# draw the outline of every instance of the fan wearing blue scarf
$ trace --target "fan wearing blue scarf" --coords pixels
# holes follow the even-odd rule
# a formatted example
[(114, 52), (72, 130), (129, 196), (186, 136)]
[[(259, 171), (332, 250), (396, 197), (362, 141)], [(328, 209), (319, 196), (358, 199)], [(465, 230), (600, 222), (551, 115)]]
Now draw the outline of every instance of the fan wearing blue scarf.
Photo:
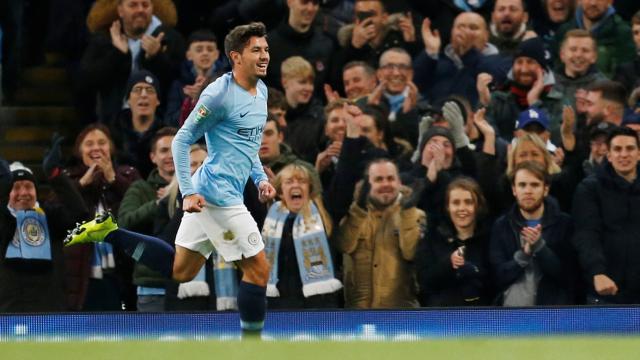
[(75, 222), (87, 217), (88, 211), (79, 193), (69, 178), (61, 172), (58, 162), (62, 157), (60, 147), (62, 137), (53, 137), (56, 139), (44, 162), (42, 168), (53, 193), (56, 197), (56, 201), (38, 202), (38, 186), (34, 172), (19, 162), (12, 163), (8, 169), (10, 177), (3, 190), (0, 211), (0, 313), (47, 312), (65, 311), (66, 306), (66, 295), (62, 289), (63, 277), (56, 269), (63, 265), (61, 241), (64, 237), (65, 230)]
[(320, 185), (318, 177), (306, 166), (299, 163), (294, 163), (285, 167), (278, 173), (274, 185), (281, 200), (275, 203), (270, 207), (262, 230), (267, 258), (272, 266), (267, 287), (267, 294), (270, 308), (300, 308), (337, 306), (337, 291), (342, 288), (342, 283), (336, 278), (329, 240), (332, 230), (332, 222), (323, 204), (320, 194)]

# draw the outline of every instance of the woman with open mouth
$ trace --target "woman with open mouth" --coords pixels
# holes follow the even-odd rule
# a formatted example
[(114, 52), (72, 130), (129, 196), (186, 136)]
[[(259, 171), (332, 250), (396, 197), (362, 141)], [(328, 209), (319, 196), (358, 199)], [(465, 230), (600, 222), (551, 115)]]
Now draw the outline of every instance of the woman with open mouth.
[(281, 170), (276, 177), (274, 185), (280, 200), (270, 206), (262, 231), (267, 258), (272, 265), (267, 290), (268, 305), (270, 309), (315, 308), (328, 308), (337, 307), (342, 283), (337, 279), (333, 259), (334, 250), (329, 242), (332, 232), (332, 221), (322, 201), (320, 180), (309, 167), (299, 162), (294, 162)]

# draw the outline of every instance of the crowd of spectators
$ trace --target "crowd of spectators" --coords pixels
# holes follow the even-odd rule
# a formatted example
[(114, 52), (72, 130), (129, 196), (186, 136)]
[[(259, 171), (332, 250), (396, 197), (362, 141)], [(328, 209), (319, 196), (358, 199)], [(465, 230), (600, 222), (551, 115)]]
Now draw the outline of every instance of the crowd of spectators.
[[(61, 156), (62, 138), (55, 138), (43, 161), (43, 171), (56, 197), (40, 202), (35, 172), (12, 159), (0, 159), (0, 312), (225, 310), (236, 309), (238, 269), (214, 253), (193, 281), (182, 284), (171, 282), (105, 243), (63, 248), (64, 231), (102, 211), (111, 211), (122, 230), (159, 237), (172, 246), (182, 213), (171, 148), (172, 138), (194, 107), (203, 88), (231, 69), (223, 51), (224, 34), (235, 25), (260, 20), (267, 25), (270, 50), (268, 117), (262, 131), (259, 157), (279, 196), (274, 204), (261, 204), (254, 183), (247, 181), (244, 202), (262, 229), (271, 270), (267, 293), (270, 308), (407, 308), (434, 306), (518, 306), (640, 303), (640, 136), (640, 2), (628, 0), (401, 0), (294, 0), (224, 1), (216, 6), (202, 2), (158, 0), (96, 0), (87, 11), (82, 55), (70, 63), (80, 124), (70, 159)], [(1, 2), (3, 34), (3, 91), (11, 96), (19, 81), (12, 76), (18, 67), (15, 43), (22, 40), (10, 28), (22, 14), (13, 1)], [(192, 173), (207, 157), (203, 141), (191, 148)]]

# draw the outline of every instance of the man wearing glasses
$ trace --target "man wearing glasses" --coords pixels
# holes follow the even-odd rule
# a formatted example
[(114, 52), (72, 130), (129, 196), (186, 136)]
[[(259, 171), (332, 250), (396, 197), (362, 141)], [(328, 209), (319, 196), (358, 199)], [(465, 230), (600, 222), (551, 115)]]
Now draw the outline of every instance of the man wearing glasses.
[(162, 119), (155, 113), (159, 105), (160, 84), (156, 77), (149, 71), (144, 70), (133, 73), (128, 79), (126, 91), (127, 97), (126, 102), (129, 108), (121, 111), (112, 130), (118, 153), (126, 157), (124, 161), (138, 169), (142, 177), (146, 178), (154, 166), (149, 158), (151, 146), (151, 140), (156, 132), (163, 124)]
[(378, 85), (373, 92), (366, 98), (369, 104), (381, 106), (387, 110), (393, 136), (402, 138), (408, 141), (415, 147), (417, 142), (418, 134), (418, 114), (416, 108), (419, 94), (416, 86), (413, 82), (414, 73), (410, 54), (404, 48), (391, 48), (382, 54), (379, 61), (379, 67), (377, 71)]

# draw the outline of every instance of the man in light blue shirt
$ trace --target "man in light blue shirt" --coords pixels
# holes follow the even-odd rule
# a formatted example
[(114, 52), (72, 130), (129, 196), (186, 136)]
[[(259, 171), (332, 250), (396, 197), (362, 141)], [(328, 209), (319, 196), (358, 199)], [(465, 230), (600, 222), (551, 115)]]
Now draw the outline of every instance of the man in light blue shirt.
[[(233, 66), (233, 71), (220, 77), (203, 91), (196, 106), (174, 139), (173, 146), (175, 169), (183, 199), (184, 216), (176, 237), (176, 254), (173, 267), (173, 278), (182, 282), (193, 279), (214, 249), (228, 262), (236, 261), (244, 274), (238, 290), (238, 304), (243, 332), (253, 332), (262, 330), (265, 312), (265, 294), (269, 273), (269, 264), (263, 251), (264, 246), (258, 227), (243, 203), (243, 190), (249, 175), (259, 190), (261, 202), (275, 197), (275, 190), (269, 183), (258, 156), (263, 130), (267, 115), (267, 88), (259, 78), (265, 76), (269, 59), (268, 47), (263, 24), (254, 23), (236, 28), (225, 38), (225, 50)], [(202, 166), (190, 178), (189, 163), (189, 146), (197, 141), (204, 134), (207, 143), (208, 155)]]
[[(237, 301), (243, 334), (258, 335), (263, 326), (266, 308), (266, 289), (270, 267), (264, 252), (264, 245), (257, 225), (244, 205), (242, 194), (249, 175), (258, 188), (261, 202), (273, 199), (275, 190), (268, 180), (258, 156), (263, 130), (267, 115), (267, 88), (259, 78), (265, 76), (269, 58), (265, 27), (261, 22), (235, 27), (225, 38), (225, 50), (233, 66), (233, 71), (222, 76), (204, 90), (195, 108), (175, 137), (172, 144), (175, 172), (183, 198), (184, 215), (175, 240), (176, 250), (160, 239), (118, 228), (110, 214), (104, 214), (89, 222), (81, 224), (72, 231), (65, 241), (67, 246), (81, 243), (105, 241), (121, 249), (135, 260), (179, 282), (187, 282), (194, 279), (214, 249), (228, 262), (236, 261), (244, 275), (238, 287)], [(202, 166), (190, 177), (189, 147), (203, 135), (206, 139), (208, 155)]]

